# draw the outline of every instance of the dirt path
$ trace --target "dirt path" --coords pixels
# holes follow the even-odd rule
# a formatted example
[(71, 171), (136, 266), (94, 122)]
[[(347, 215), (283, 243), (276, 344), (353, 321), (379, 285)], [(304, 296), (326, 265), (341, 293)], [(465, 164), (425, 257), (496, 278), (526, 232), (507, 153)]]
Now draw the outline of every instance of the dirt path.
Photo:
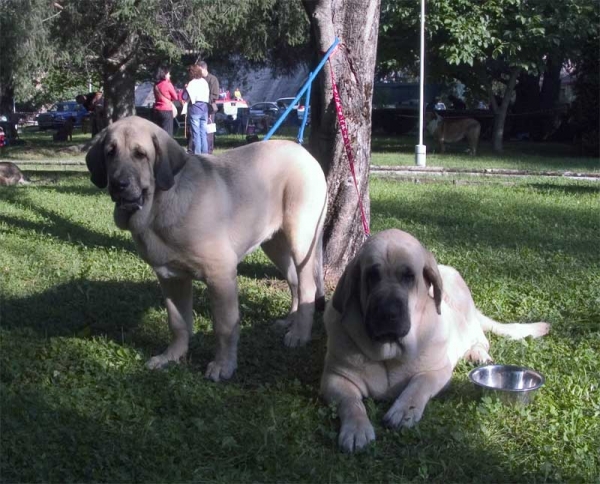
[(453, 175), (462, 175), (487, 177), (491, 176), (512, 177), (527, 177), (532, 176), (575, 179), (594, 181), (600, 181), (600, 173), (583, 173), (567, 171), (537, 171), (521, 170), (499, 169), (466, 169), (435, 167), (403, 166), (381, 166), (371, 165), (370, 170), (372, 174), (402, 177), (414, 177), (418, 175), (448, 176)]

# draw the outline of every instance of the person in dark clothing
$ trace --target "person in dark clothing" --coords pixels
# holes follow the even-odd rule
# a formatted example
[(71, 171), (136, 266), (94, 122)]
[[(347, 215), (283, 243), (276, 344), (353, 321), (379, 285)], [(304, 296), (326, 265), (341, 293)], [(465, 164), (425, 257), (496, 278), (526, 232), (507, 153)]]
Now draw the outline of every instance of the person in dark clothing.
[(97, 92), (91, 92), (85, 95), (81, 94), (76, 97), (76, 102), (84, 107), (89, 114), (92, 138), (105, 127), (104, 116), (104, 102), (102, 92)]
[[(214, 124), (215, 120), (215, 116), (217, 109), (216, 102), (219, 98), (220, 91), (218, 78), (208, 71), (208, 67), (206, 62), (202, 61), (198, 63), (202, 71), (203, 78), (207, 81), (209, 88), (209, 119), (208, 124)], [(212, 153), (214, 148), (214, 143), (215, 133), (212, 132), (207, 133), (208, 147), (208, 153)]]
[(462, 100), (456, 96), (452, 95), (448, 95), (448, 99), (452, 104), (452, 108), (455, 110), (466, 110), (466, 103)]

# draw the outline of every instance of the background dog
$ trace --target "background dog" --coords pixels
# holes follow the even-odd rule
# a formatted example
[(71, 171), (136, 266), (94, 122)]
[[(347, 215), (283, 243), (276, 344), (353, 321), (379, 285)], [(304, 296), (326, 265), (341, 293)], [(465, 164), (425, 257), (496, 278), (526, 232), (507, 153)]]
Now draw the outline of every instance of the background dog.
[(68, 141), (66, 140), (72, 141), (72, 135), (74, 127), (76, 121), (75, 117), (70, 117), (62, 124), (54, 135), (53, 138), (54, 141)]
[(20, 184), (28, 184), (30, 183), (18, 167), (18, 166), (11, 162), (0, 162), (0, 186), (8, 186)]
[(206, 376), (216, 381), (231, 377), (237, 365), (237, 345), (239, 333), (237, 266), (244, 256), (260, 246), (286, 277), (292, 296), (291, 311), (285, 322), (288, 328), (284, 341), (290, 347), (305, 344), (310, 338), (316, 299), (324, 303), (324, 289), (322, 269), (322, 229), (327, 203), (327, 188), (324, 174), (318, 162), (300, 145), (287, 141), (271, 141), (254, 143), (214, 156), (190, 156), (163, 130), (153, 123), (138, 117), (128, 117), (112, 124), (100, 134), (85, 158), (94, 184), (102, 188), (107, 187), (115, 204), (114, 217), (117, 227), (130, 231), (140, 256), (156, 271), (166, 303), (169, 325), (174, 338), (165, 352), (150, 359), (146, 366), (156, 368), (178, 360), (187, 352), (193, 322), (192, 299), (192, 279), (204, 280), (210, 295), (214, 331), (218, 337), (215, 359), (208, 365)]
[(451, 143), (458, 142), (466, 138), (470, 148), (470, 154), (474, 156), (476, 155), (480, 134), (481, 126), (479, 122), (472, 118), (458, 118), (454, 119), (449, 117), (443, 118), (437, 113), (433, 112), (428, 112), (426, 116), (426, 123), (428, 132), (433, 136), (442, 154), (446, 151), (444, 143)]
[(362, 400), (367, 397), (395, 400), (383, 419), (387, 427), (411, 427), (419, 421), (429, 400), (449, 383), (456, 363), (463, 357), (478, 362), (490, 361), (489, 343), (483, 332), (488, 331), (513, 338), (540, 337), (549, 331), (548, 323), (518, 324), (501, 324), (483, 315), (475, 306), (467, 285), (455, 269), (437, 264), (433, 255), (408, 233), (397, 230), (387, 230), (370, 238), (345, 270), (327, 307), (324, 318), (327, 332), (327, 352), (320, 390), (326, 400), (337, 405), (341, 423), (339, 446), (349, 452), (360, 449), (376, 437)]

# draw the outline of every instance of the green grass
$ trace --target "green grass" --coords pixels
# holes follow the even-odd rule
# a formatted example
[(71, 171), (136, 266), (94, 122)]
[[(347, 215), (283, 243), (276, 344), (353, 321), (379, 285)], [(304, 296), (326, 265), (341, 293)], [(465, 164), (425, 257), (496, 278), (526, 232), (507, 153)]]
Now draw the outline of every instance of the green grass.
[[(472, 169), (479, 170), (489, 168), (523, 170), (536, 172), (547, 171), (569, 171), (600, 174), (600, 160), (596, 158), (578, 156), (574, 147), (566, 144), (507, 141), (504, 145), (504, 153), (498, 154), (493, 152), (489, 141), (482, 140), (478, 157), (465, 156), (466, 143), (452, 144), (447, 145), (447, 154), (442, 155), (434, 153), (433, 140), (426, 138), (428, 154), (427, 159), (427, 166), (460, 169)], [(82, 144), (90, 140), (90, 134), (82, 134), (76, 129), (72, 142), (52, 142), (52, 131), (43, 132), (29, 128), (20, 136), (25, 144), (5, 147), (0, 152), (0, 159), (11, 160), (15, 162), (42, 160), (58, 162), (63, 161), (84, 161), (84, 154), (68, 151), (69, 147)], [(416, 136), (377, 136), (372, 139), (372, 164), (382, 166), (415, 166), (415, 152)], [(246, 141), (244, 135), (217, 135), (216, 152), (244, 145)], [(298, 132), (296, 128), (282, 127), (274, 138), (296, 139)], [(180, 130), (176, 138), (179, 143), (184, 145), (183, 131)], [(305, 133), (304, 141), (307, 143), (310, 127)], [(36, 169), (44, 168), (36, 165)]]
[[(566, 144), (505, 141), (503, 153), (499, 154), (492, 151), (490, 142), (486, 140), (481, 141), (477, 157), (467, 156), (464, 151), (469, 147), (465, 142), (446, 145), (447, 153), (443, 155), (435, 152), (435, 146), (432, 139), (426, 137), (425, 142), (427, 146), (427, 166), (431, 166), (457, 169), (484, 169), (488, 168), (522, 170), (537, 172), (544, 171), (570, 171), (596, 173), (600, 173), (600, 160), (596, 158), (578, 156), (575, 147)], [(410, 166), (415, 165), (415, 146), (418, 142), (416, 136), (402, 136), (398, 137), (378, 136), (373, 138), (372, 145), (373, 152), (372, 163), (376, 165), (395, 166)]]
[(339, 453), (336, 442), (339, 423), (335, 411), (319, 400), (318, 385), (325, 349), (325, 337), (321, 317), (317, 316), (313, 339), (304, 349), (284, 349), (281, 335), (270, 323), (286, 312), (289, 302), (288, 290), (259, 251), (240, 265), (240, 300), (242, 316), (238, 371), (229, 383), (213, 384), (202, 377), (216, 342), (210, 327), (207, 293), (201, 283), (194, 285), (195, 335), (185, 364), (150, 373), (142, 363), (165, 347), (169, 339), (166, 315), (154, 273), (136, 254), (129, 235), (113, 226), (110, 198), (90, 184), (87, 173), (27, 171), (36, 184), (0, 189), (0, 482), (500, 482), (597, 482), (600, 475), (600, 328), (599, 187), (597, 183), (532, 177), (518, 179), (510, 187), (499, 181), (457, 184), (446, 178), (433, 184), (371, 179), (371, 215), (373, 232), (394, 226), (411, 232), (435, 253), (438, 262), (457, 266), (470, 286), (476, 303), (486, 314), (502, 321), (549, 321), (553, 331), (541, 340), (511, 341), (491, 336), (491, 353), (497, 362), (523, 364), (540, 370), (547, 380), (533, 404), (520, 410), (477, 398), (466, 379), (472, 364), (459, 363), (449, 390), (429, 403), (422, 421), (412, 430), (388, 431), (379, 424), (390, 403), (368, 401), (369, 414), (376, 427), (377, 441), (363, 453), (351, 456)]

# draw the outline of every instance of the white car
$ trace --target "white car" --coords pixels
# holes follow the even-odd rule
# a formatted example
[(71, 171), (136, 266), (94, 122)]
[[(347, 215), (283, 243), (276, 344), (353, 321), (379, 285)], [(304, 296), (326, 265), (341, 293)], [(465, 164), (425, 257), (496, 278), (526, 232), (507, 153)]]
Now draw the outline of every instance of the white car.
[[(282, 112), (294, 101), (295, 97), (283, 97), (276, 100), (276, 103), (279, 108), (282, 109)], [(302, 122), (305, 110), (305, 106), (298, 103), (294, 107), (295, 112), (296, 110), (298, 120)], [(310, 106), (306, 106), (308, 107), (308, 121), (310, 121)]]
[(234, 121), (237, 118), (238, 108), (248, 108), (248, 104), (242, 100), (224, 100), (218, 99), (216, 102), (219, 112), (223, 112), (226, 116), (231, 116)]
[(283, 111), (279, 108), (277, 103), (273, 102), (261, 102), (253, 104), (251, 107), (250, 105), (249, 111), (251, 116), (261, 116), (266, 115), (272, 117), (278, 117)]

